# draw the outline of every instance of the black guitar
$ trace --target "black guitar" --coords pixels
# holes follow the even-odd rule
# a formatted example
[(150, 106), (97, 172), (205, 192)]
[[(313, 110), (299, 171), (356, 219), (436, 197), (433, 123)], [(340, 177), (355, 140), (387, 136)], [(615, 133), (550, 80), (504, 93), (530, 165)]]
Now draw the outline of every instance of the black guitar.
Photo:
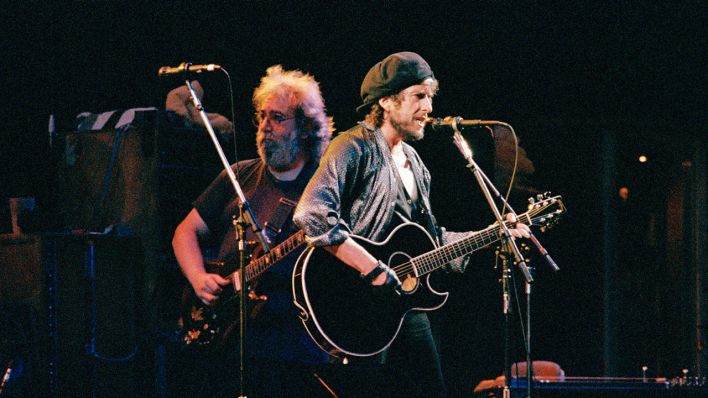
[[(451, 261), (500, 240), (503, 233), (499, 225), (492, 225), (465, 238), (436, 248), (435, 242), (423, 228), (413, 223), (406, 223), (399, 226), (382, 242), (375, 242), (356, 236), (351, 236), (375, 257), (387, 263), (395, 272), (402, 283), (402, 294), (383, 296), (374, 293), (375, 288), (363, 281), (356, 270), (348, 266), (322, 248), (309, 247), (300, 256), (293, 271), (293, 289), (295, 304), (300, 312), (300, 318), (308, 332), (320, 348), (333, 355), (371, 356), (383, 351), (392, 343), (399, 331), (404, 315), (411, 310), (431, 311), (440, 308), (446, 301), (449, 294), (435, 291), (429, 284), (430, 273)], [(566, 211), (559, 195), (535, 203), (529, 211), (518, 216), (518, 221), (530, 225), (548, 225)]]
[[(233, 289), (226, 289), (220, 294), (218, 302), (213, 306), (207, 306), (197, 297), (191, 286), (187, 285), (183, 293), (182, 302), (182, 315), (180, 319), (180, 335), (183, 342), (188, 345), (210, 345), (216, 341), (223, 342), (228, 335), (239, 313), (238, 307), (239, 303), (241, 278), (237, 260), (222, 262), (206, 262), (205, 267), (208, 273), (216, 273), (232, 281)], [(271, 249), (270, 252), (253, 260), (246, 265), (245, 280), (251, 313), (258, 308), (258, 302), (266, 298), (257, 295), (253, 287), (255, 279), (273, 265), (306, 243), (303, 231), (299, 231)]]

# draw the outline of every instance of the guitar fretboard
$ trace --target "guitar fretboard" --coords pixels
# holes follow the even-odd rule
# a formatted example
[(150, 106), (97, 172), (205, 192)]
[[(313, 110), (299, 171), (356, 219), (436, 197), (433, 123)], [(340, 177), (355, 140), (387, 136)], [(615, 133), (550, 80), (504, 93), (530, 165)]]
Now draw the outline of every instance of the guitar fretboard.
[(297, 232), (275, 247), (271, 248), (270, 252), (260, 257), (246, 266), (246, 271), (245, 276), (246, 282), (249, 282), (265, 271), (271, 266), (298, 248), (305, 243), (305, 235), (303, 231), (299, 231)]
[[(501, 239), (503, 235), (503, 231), (501, 227), (497, 225), (492, 225), (483, 230), (476, 232), (465, 238), (442, 246), (434, 250), (411, 259), (410, 262), (414, 267), (418, 276), (427, 274), (458, 258), (471, 253)], [(548, 214), (548, 207), (556, 203), (556, 201), (550, 201), (549, 204), (536, 208), (532, 209), (518, 217), (518, 222), (523, 222), (529, 225), (537, 225), (540, 221), (542, 224), (545, 220), (563, 212), (562, 207), (554, 213)], [(506, 228), (513, 228), (513, 224), (509, 222), (505, 222)], [(538, 214), (547, 214), (541, 216)]]

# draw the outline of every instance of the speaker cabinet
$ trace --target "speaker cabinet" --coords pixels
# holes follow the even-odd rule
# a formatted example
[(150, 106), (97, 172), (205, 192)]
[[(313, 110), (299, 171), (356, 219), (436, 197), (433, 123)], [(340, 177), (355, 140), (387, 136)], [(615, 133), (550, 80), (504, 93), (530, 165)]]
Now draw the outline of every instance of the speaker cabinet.
[(172, 113), (158, 112), (145, 117), (145, 122), (137, 126), (119, 130), (79, 131), (64, 132), (59, 135), (56, 142), (58, 206), (64, 226), (75, 230), (100, 231), (111, 225), (131, 228), (142, 240), (146, 251), (170, 251), (172, 234), (177, 224), (191, 209), (191, 203), (221, 171), (222, 167), (209, 137), (203, 129), (178, 128)]
[(32, 392), (29, 396), (65, 397), (114, 396), (130, 397), (138, 395), (135, 358), (139, 350), (142, 324), (140, 303), (143, 262), (143, 251), (139, 239), (133, 236), (47, 234), (4, 238), (0, 247), (0, 261), (4, 274), (0, 284), (0, 303), (7, 305), (18, 302), (28, 303), (26, 308), (36, 314), (37, 323), (25, 322), (26, 334), (38, 336), (36, 372), (31, 375)]
[[(182, 120), (174, 120), (174, 114), (160, 111), (144, 115), (144, 121), (126, 129), (113, 130), (61, 132), (57, 137), (54, 147), (56, 161), (56, 201), (58, 224), (69, 230), (96, 231), (128, 229), (141, 240), (145, 255), (144, 288), (144, 301), (151, 302), (148, 317), (152, 329), (158, 329), (168, 324), (176, 324), (176, 315), (170, 311), (164, 314), (158, 310), (169, 293), (159, 291), (164, 266), (173, 267), (169, 262), (172, 253), (171, 242), (175, 227), (191, 210), (192, 202), (223, 169), (206, 130), (184, 127)], [(171, 307), (179, 298), (178, 294), (168, 300)], [(224, 139), (223, 146), (228, 148)]]

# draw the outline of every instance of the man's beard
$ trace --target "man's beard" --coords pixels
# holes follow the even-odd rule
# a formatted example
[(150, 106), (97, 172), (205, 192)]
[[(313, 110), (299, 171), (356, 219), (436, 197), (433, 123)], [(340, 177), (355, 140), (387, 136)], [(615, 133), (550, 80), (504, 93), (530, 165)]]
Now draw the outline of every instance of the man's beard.
[(302, 148), (297, 138), (280, 141), (273, 141), (265, 140), (258, 145), (258, 153), (262, 161), (269, 166), (276, 170), (288, 170), (298, 157)]

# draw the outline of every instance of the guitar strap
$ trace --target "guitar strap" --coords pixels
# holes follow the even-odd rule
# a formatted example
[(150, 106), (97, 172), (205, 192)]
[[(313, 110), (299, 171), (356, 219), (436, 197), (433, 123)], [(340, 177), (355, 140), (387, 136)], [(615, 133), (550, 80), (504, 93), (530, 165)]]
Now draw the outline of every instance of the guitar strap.
[(280, 197), (278, 205), (271, 215), (270, 219), (265, 223), (266, 231), (271, 241), (281, 233), (284, 226), (291, 218), (293, 211), (297, 204), (298, 203), (284, 197)]

